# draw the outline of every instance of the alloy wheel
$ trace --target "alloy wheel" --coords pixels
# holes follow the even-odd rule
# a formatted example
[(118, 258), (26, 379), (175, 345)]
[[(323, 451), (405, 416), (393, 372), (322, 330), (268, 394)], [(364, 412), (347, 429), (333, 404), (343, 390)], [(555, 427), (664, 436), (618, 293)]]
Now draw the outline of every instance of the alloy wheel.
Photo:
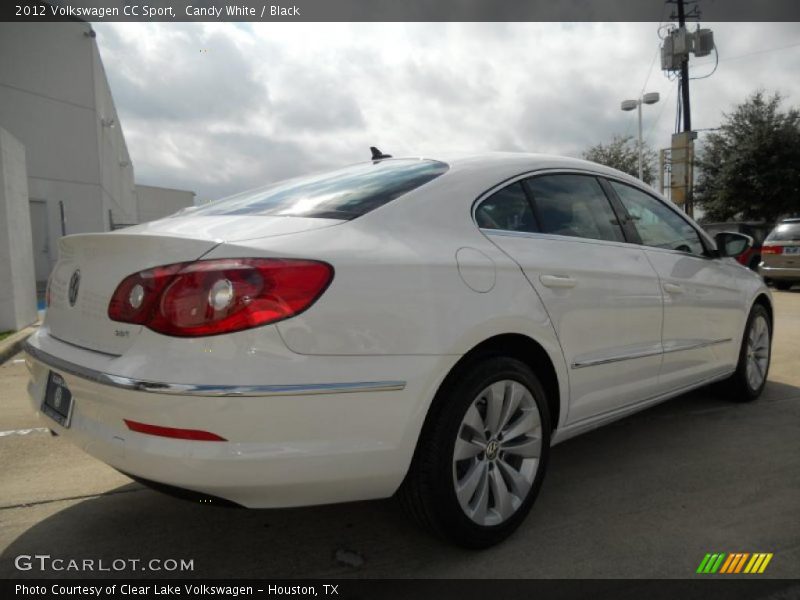
[(759, 315), (752, 322), (748, 335), (746, 353), (746, 375), (749, 386), (754, 390), (758, 390), (763, 383), (766, 376), (769, 362), (770, 344), (770, 333), (768, 324), (766, 320), (763, 316)]
[(542, 439), (541, 416), (536, 402), (530, 390), (518, 381), (502, 380), (490, 385), (478, 394), (467, 410), (459, 427), (453, 455), (453, 479), (457, 498), (465, 514), (474, 522), (483, 526), (499, 525), (512, 516), (524, 502), (532, 486), (538, 470)]

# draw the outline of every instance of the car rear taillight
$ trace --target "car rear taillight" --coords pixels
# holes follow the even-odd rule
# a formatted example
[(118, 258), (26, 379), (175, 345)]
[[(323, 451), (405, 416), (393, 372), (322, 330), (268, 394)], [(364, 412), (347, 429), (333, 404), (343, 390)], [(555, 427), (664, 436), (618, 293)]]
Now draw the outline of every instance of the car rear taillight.
[(770, 244), (764, 244), (761, 248), (761, 255), (779, 255), (783, 253), (783, 248), (784, 247)]
[(297, 315), (311, 306), (327, 288), (333, 278), (333, 269), (329, 264), (313, 260), (252, 258), (211, 260), (175, 264), (152, 268), (129, 276), (120, 283), (111, 298), (107, 314), (111, 320), (142, 325), (163, 334), (181, 337), (199, 337), (234, 332), (275, 322)]

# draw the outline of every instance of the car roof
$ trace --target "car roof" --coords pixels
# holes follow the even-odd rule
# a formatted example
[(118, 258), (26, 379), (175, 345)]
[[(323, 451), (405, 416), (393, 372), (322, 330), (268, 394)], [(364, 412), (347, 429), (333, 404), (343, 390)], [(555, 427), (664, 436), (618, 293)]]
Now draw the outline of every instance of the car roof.
[(456, 153), (452, 151), (433, 155), (420, 157), (444, 162), (448, 164), (453, 172), (465, 170), (473, 170), (482, 172), (491, 177), (499, 177), (501, 181), (504, 175), (509, 177), (529, 171), (545, 169), (565, 169), (589, 171), (626, 180), (637, 185), (647, 185), (639, 180), (619, 170), (582, 159), (547, 154), (516, 152)]
[(664, 202), (673, 207), (679, 208), (652, 187), (638, 179), (619, 170), (593, 162), (581, 159), (547, 154), (515, 152), (458, 153), (451, 151), (423, 156), (409, 157), (395, 157), (400, 158), (422, 160), (437, 160), (448, 164), (448, 171), (428, 184), (428, 186), (448, 186), (452, 178), (458, 178), (461, 182), (479, 193), (487, 192), (503, 182), (538, 171), (555, 170), (581, 171), (592, 174), (612, 178), (626, 182), (660, 198)]
[(576, 158), (540, 153), (510, 152), (489, 152), (477, 153), (455, 152), (442, 152), (418, 156), (396, 156), (387, 160), (432, 160), (446, 163), (449, 168), (445, 173), (418, 189), (407, 193), (408, 199), (427, 196), (427, 190), (438, 188), (446, 189), (454, 179), (460, 179), (459, 194), (470, 193), (473, 200), (510, 180), (540, 171), (553, 170), (561, 170), (581, 172), (612, 178), (625, 182), (659, 198), (668, 205), (680, 211), (680, 208), (652, 187), (640, 180), (622, 171), (590, 161)]

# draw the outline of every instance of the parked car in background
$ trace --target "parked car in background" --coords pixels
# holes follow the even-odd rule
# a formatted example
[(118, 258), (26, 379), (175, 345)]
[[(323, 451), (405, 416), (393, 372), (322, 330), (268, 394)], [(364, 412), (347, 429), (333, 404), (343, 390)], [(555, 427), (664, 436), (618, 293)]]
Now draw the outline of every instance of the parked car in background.
[[(534, 502), (545, 473), (550, 446), (708, 383), (726, 382), (731, 400), (752, 401), (762, 392), (768, 375), (773, 317), (771, 297), (761, 277), (729, 260), (748, 250), (750, 237), (725, 231), (712, 239), (677, 207), (631, 176), (590, 162), (542, 155), (499, 154), (430, 158), (381, 159), (278, 183), (200, 207), (193, 211), (111, 233), (73, 235), (60, 239), (60, 257), (50, 281), (45, 322), (26, 344), (32, 406), (50, 429), (122, 472), (160, 489), (258, 508), (296, 506), (399, 496), (411, 514), (429, 529), (467, 547), (483, 547), (499, 542), (518, 527)], [(579, 498), (589, 516), (592, 498)]]
[(788, 290), (795, 284), (800, 283), (800, 218), (783, 219), (770, 233), (766, 238), (762, 247), (762, 261), (759, 266), (759, 271), (764, 278), (780, 290)]
[(701, 224), (704, 230), (712, 237), (721, 232), (735, 232), (744, 234), (753, 238), (753, 246), (736, 258), (737, 261), (755, 271), (757, 271), (761, 260), (761, 247), (765, 238), (771, 230), (772, 226), (766, 222), (746, 221), (734, 221), (730, 222), (721, 222), (705, 223)]

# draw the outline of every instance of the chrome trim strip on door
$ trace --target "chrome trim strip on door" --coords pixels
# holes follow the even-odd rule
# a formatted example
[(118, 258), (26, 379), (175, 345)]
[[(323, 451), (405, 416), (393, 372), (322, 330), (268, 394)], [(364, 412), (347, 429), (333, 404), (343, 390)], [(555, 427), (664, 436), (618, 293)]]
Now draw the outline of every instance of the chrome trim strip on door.
[(663, 354), (663, 349), (657, 349), (628, 354), (617, 355), (605, 358), (582, 360), (575, 360), (571, 365), (572, 369), (577, 369), (587, 367), (613, 363), (627, 360), (657, 356)]
[(276, 396), (370, 392), (399, 391), (405, 389), (406, 381), (377, 381), (330, 383), (271, 385), (206, 385), (171, 383), (141, 380), (105, 373), (64, 360), (49, 354), (25, 342), (22, 350), (34, 359), (55, 370), (63, 372), (104, 385), (129, 390), (163, 394), (187, 396), (239, 397), (256, 396)]
[(649, 350), (641, 352), (620, 355), (604, 358), (585, 360), (577, 360), (572, 362), (571, 367), (575, 369), (606, 364), (624, 361), (634, 359), (650, 357), (668, 353), (691, 350), (702, 348), (725, 343), (732, 342), (733, 338), (725, 338), (716, 340), (684, 344), (675, 344), (670, 346), (666, 346), (658, 350)]
[(664, 346), (664, 353), (679, 352), (677, 351), (691, 350), (720, 344), (732, 342), (733, 338), (722, 338), (724, 339), (713, 340), (704, 342), (685, 344), (673, 343), (673, 345)]

